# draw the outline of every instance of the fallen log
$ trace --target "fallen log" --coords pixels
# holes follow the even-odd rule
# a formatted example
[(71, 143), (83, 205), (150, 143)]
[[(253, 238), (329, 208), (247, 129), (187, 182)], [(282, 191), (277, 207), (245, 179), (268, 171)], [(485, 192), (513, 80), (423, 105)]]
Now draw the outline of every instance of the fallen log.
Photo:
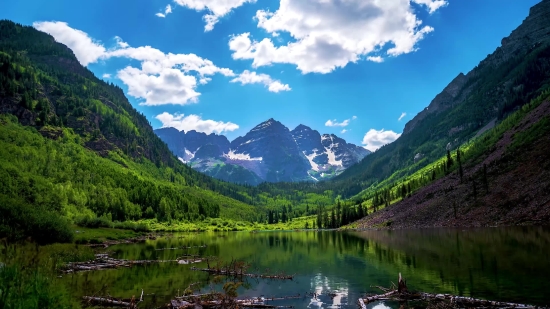
[(83, 296), (83, 299), (91, 303), (94, 303), (100, 305), (118, 306), (125, 307), (131, 307), (132, 305), (131, 303), (118, 300), (114, 299), (104, 298), (99, 297)]
[(397, 289), (383, 294), (381, 294), (363, 298), (364, 302), (368, 304), (370, 302), (378, 300), (385, 299), (393, 295), (398, 293)]
[(359, 298), (358, 301), (359, 307), (362, 309), (367, 309), (366, 305), (365, 304), (363, 299), (361, 298)]

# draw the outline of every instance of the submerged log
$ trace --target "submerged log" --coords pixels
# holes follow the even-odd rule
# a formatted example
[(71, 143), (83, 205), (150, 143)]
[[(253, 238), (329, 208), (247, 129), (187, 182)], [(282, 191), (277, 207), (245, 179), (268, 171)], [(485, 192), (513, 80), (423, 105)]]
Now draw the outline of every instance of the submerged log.
[(110, 258), (104, 254), (98, 254), (94, 260), (83, 262), (72, 262), (66, 264), (64, 272), (83, 271), (88, 271), (108, 269), (116, 268), (121, 267), (131, 267), (135, 265), (143, 265), (148, 264), (161, 263), (176, 262), (180, 264), (185, 264), (196, 263), (202, 261), (201, 259), (196, 259), (191, 261), (171, 260), (127, 260)]
[(200, 248), (205, 248), (208, 246), (206, 245), (202, 245), (198, 246), (193, 246), (183, 247), (179, 247), (163, 248), (155, 249), (156, 251), (167, 250), (181, 250), (185, 249)]
[(196, 271), (200, 271), (212, 273), (220, 275), (235, 276), (245, 276), (255, 278), (277, 279), (286, 280), (293, 280), (293, 276), (287, 275), (267, 275), (247, 273), (242, 272), (238, 271), (231, 271), (223, 269), (204, 268), (200, 268), (192, 267), (189, 269)]

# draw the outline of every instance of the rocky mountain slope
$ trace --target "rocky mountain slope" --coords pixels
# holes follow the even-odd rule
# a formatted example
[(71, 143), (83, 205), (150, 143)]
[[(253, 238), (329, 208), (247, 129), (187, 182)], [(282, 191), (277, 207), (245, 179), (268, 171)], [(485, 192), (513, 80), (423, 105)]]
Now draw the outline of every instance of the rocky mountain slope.
[(471, 227), (509, 225), (548, 225), (550, 218), (550, 156), (548, 152), (550, 148), (550, 96), (541, 104), (524, 115), (507, 130), (497, 135), (496, 144), (488, 146), (490, 150), (475, 160), (464, 165), (462, 181), (457, 172), (451, 173), (422, 188), (403, 200), (380, 211), (371, 214), (358, 222), (357, 228), (409, 228), (432, 227)]
[(158, 136), (166, 142), (171, 150), (184, 162), (196, 169), (209, 175), (223, 180), (254, 185), (265, 181), (269, 182), (296, 181), (316, 181), (329, 178), (340, 173), (347, 168), (358, 162), (370, 152), (362, 147), (351, 144), (334, 135), (322, 134), (304, 125), (300, 125), (291, 131), (281, 123), (272, 118), (256, 126), (244, 136), (237, 138), (230, 143), (225, 136), (213, 134), (198, 133), (194, 131), (180, 132), (173, 128), (163, 128), (155, 130)]
[(412, 173), (445, 154), (448, 149), (453, 149), (475, 136), (478, 132), (499, 122), (506, 116), (550, 87), (550, 0), (544, 0), (531, 8), (529, 15), (518, 28), (502, 41), (502, 45), (467, 74), (460, 73), (441, 93), (437, 95), (427, 107), (406, 124), (403, 134), (394, 142), (381, 148), (373, 154), (368, 156), (352, 168), (346, 170), (334, 179), (337, 192), (347, 197), (355, 195), (372, 184), (385, 178), (400, 170)]

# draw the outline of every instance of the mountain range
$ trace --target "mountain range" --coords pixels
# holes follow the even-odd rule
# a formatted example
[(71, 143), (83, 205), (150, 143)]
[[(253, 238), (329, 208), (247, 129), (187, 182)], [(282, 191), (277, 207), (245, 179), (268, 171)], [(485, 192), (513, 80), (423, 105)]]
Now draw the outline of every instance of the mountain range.
[(321, 134), (307, 126), (299, 125), (292, 131), (277, 120), (271, 119), (259, 124), (249, 131), (245, 136), (241, 136), (230, 142), (225, 136), (212, 133), (208, 135), (194, 130), (186, 132), (171, 128), (162, 128), (154, 131), (181, 161), (210, 176), (227, 181), (238, 183), (254, 185), (265, 182), (317, 181), (330, 178), (357, 163), (371, 153), (367, 149), (347, 142), (343, 139), (333, 134)]

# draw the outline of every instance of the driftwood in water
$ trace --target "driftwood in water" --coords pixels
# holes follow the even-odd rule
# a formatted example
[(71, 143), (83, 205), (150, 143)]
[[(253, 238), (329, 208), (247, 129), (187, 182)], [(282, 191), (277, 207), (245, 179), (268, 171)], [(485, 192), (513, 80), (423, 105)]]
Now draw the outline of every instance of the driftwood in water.
[(122, 301), (114, 299), (98, 297), (84, 296), (82, 297), (85, 301), (99, 305), (108, 306), (132, 307), (132, 304), (129, 302)]
[(189, 269), (196, 271), (200, 271), (207, 272), (219, 275), (236, 276), (243, 276), (255, 278), (277, 279), (286, 280), (292, 280), (294, 276), (281, 274), (282, 275), (264, 275), (260, 274), (246, 273), (238, 271), (233, 271), (224, 269), (206, 268), (200, 268), (192, 267)]
[(399, 273), (398, 282), (398, 292), (401, 293), (406, 292), (407, 290), (407, 288), (406, 283), (402, 277), (401, 273)]
[(203, 261), (203, 259), (198, 259), (196, 258), (184, 260), (183, 259), (169, 260), (128, 260), (111, 258), (106, 254), (97, 254), (95, 259), (90, 261), (84, 262), (75, 262), (67, 263), (65, 268), (65, 272), (83, 271), (87, 271), (109, 269), (123, 267), (131, 267), (135, 265), (153, 264), (158, 263), (176, 262), (179, 264), (188, 264), (197, 263)]
[[(198, 306), (206, 308), (214, 307), (231, 308), (235, 307), (256, 308), (294, 308), (291, 306), (278, 306), (267, 304), (266, 301), (272, 301), (292, 299), (297, 299), (303, 297), (299, 295), (294, 296), (276, 297), (269, 298), (261, 297), (246, 299), (228, 299), (219, 293), (213, 292), (213, 293), (189, 295), (185, 296), (180, 296), (170, 302), (170, 308), (195, 308)], [(217, 297), (220, 299), (214, 300), (200, 300), (206, 297)]]
[(393, 289), (387, 289), (382, 287), (378, 287), (386, 293), (377, 295), (360, 298), (357, 303), (361, 309), (366, 309), (366, 305), (370, 302), (381, 300), (399, 300), (403, 301), (410, 300), (445, 300), (449, 301), (451, 305), (462, 307), (477, 308), (475, 307), (492, 308), (519, 308), (524, 309), (537, 307), (531, 305), (503, 302), (485, 300), (447, 294), (435, 294), (420, 292), (412, 293), (407, 291), (406, 281), (401, 276), (399, 272), (398, 285), (397, 289), (395, 289), (395, 284)]
[(84, 246), (93, 247), (102, 247), (106, 248), (113, 245), (122, 244), (130, 244), (144, 242), (147, 240), (155, 240), (157, 237), (153, 235), (148, 235), (144, 236), (132, 238), (131, 238), (123, 240), (108, 240), (99, 244), (87, 244)]
[(200, 248), (205, 248), (208, 246), (206, 245), (202, 245), (198, 246), (193, 246), (183, 247), (179, 247), (163, 248), (155, 249), (156, 251), (167, 250), (181, 250), (185, 249)]

